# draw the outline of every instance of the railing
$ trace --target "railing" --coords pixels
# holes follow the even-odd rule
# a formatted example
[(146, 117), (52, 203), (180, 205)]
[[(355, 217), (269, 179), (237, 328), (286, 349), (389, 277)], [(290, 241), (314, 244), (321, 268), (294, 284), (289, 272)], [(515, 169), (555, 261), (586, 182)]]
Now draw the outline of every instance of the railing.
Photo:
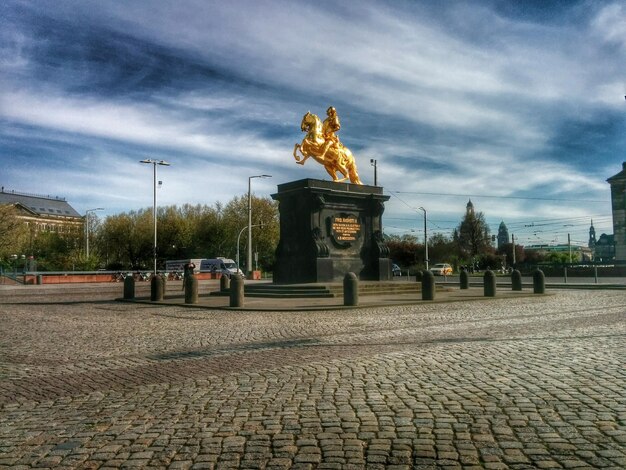
[[(91, 283), (99, 283), (122, 282), (129, 276), (133, 276), (136, 282), (146, 282), (151, 280), (152, 276), (152, 271), (139, 271), (124, 270), (120, 271), (63, 271), (49, 272), (33, 271), (13, 273), (4, 273), (8, 278), (12, 279), (21, 284), (31, 285), (50, 284)], [(171, 272), (158, 272), (165, 276), (167, 280), (172, 281), (183, 280), (183, 272), (173, 271)], [(214, 280), (219, 279), (220, 274), (215, 273), (202, 272), (194, 274), (198, 280)]]
[(66, 198), (57, 196), (44, 195), (40, 194), (32, 193), (20, 192), (13, 190), (8, 191), (3, 188), (5, 187), (2, 187), (0, 192), (7, 194), (18, 195), (32, 197), (42, 198), (52, 200), (62, 201), (66, 201)]

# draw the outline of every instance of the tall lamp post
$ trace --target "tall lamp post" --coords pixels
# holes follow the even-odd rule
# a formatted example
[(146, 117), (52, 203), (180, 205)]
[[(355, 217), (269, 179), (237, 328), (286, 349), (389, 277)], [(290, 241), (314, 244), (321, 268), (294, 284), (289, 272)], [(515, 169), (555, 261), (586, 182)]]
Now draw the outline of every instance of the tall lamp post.
[(271, 175), (262, 174), (264, 175), (257, 175), (248, 177), (248, 238), (247, 257), (246, 270), (249, 278), (252, 279), (252, 214), (251, 191), (251, 180), (254, 178), (270, 178)]
[(95, 209), (90, 209), (86, 211), (85, 216), (85, 245), (86, 257), (88, 260), (89, 256), (89, 224), (90, 218), (89, 214), (96, 211), (101, 211), (105, 209), (101, 208), (93, 208)]
[[(240, 238), (243, 232), (247, 229), (248, 229), (248, 225), (247, 227), (242, 228), (238, 235), (237, 240), (237, 246), (236, 259), (237, 269), (240, 269)], [(257, 227), (264, 226), (264, 224), (256, 224), (251, 227)]]
[(157, 272), (157, 191), (156, 193), (157, 185), (157, 165), (170, 166), (170, 163), (163, 160), (144, 159), (140, 161), (140, 163), (151, 164), (153, 165), (153, 215), (154, 233), (153, 256), (153, 273), (156, 278)]
[(424, 214), (424, 238), (425, 256), (425, 260), (426, 270), (430, 269), (429, 268), (428, 249), (427, 228), (427, 212), (425, 208), (419, 206), (419, 210), (422, 210)]
[(374, 186), (377, 186), (377, 160), (375, 159), (370, 159), (370, 163), (374, 168)]

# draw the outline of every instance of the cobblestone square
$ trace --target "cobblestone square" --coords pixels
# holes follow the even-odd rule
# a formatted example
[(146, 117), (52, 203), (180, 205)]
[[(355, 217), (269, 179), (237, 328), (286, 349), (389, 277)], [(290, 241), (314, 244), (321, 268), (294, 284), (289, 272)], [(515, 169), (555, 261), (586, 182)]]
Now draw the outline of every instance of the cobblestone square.
[(623, 291), (574, 290), (529, 297), (308, 312), (244, 312), (100, 301), (73, 300), (35, 303), (0, 302), (0, 468), (263, 468), (274, 469), (547, 468), (626, 468), (626, 296)]

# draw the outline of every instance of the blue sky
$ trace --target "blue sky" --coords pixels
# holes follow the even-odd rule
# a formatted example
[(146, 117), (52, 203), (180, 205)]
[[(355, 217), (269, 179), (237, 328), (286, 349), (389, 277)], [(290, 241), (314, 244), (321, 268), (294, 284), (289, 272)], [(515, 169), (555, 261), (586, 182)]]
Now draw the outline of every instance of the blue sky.
[(612, 233), (608, 177), (619, 172), (626, 155), (626, 3), (619, 1), (548, 2), (488, 1), (477, 2), (375, 1), (346, 2), (254, 1), (5, 1), (0, 4), (0, 184), (7, 189), (66, 197), (79, 212), (104, 206), (103, 216), (152, 205), (152, 168), (137, 161), (146, 158), (165, 159), (173, 165), (160, 170), (159, 204), (222, 203), (247, 192), (248, 176), (267, 173), (273, 178), (253, 180), (253, 193), (263, 197), (275, 192), (277, 184), (304, 178), (328, 179), (322, 167), (312, 161), (297, 166), (291, 152), (295, 143), (301, 141), (300, 120), (308, 110), (323, 118), (328, 105), (335, 105), (341, 120), (340, 140), (355, 153), (361, 180), (373, 185), (372, 158), (378, 161), (378, 182), (391, 197), (383, 218), (387, 234), (421, 233), (421, 205), (429, 212), (429, 230), (449, 233), (463, 215), (468, 198), (484, 213), (494, 232), (502, 219), (522, 243), (565, 242), (570, 232), (574, 241), (586, 243), (590, 217), (599, 233)]

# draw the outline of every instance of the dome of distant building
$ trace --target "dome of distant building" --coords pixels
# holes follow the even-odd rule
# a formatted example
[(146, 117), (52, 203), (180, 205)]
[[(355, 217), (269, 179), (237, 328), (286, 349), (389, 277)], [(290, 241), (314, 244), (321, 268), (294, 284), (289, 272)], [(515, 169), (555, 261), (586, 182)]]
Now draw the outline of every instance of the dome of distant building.
[(505, 245), (509, 243), (509, 235), (508, 230), (506, 226), (502, 220), (499, 226), (497, 238), (497, 248), (500, 249)]

